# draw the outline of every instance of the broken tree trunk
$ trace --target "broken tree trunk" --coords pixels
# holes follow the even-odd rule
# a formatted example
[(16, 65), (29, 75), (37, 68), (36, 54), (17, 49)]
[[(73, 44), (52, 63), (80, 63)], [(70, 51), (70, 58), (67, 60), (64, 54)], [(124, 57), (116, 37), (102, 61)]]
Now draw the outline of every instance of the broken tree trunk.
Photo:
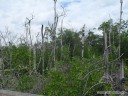
[(123, 79), (124, 77), (124, 61), (122, 59), (121, 70), (120, 68), (121, 72), (121, 77), (120, 75), (121, 78), (119, 79)]

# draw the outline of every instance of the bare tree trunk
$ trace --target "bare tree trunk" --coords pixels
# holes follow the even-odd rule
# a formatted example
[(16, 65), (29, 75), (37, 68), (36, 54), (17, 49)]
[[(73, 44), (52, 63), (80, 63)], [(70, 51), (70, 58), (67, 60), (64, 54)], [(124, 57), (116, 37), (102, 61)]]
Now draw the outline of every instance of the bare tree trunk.
[(33, 48), (33, 53), (34, 59), (33, 57), (34, 61), (33, 59), (34, 68), (33, 66), (34, 69), (34, 72), (37, 73), (36, 62), (36, 43)]
[(120, 51), (121, 47), (121, 28), (122, 22), (121, 24), (122, 20), (122, 12), (123, 14), (122, 8), (123, 0), (120, 0), (121, 5), (120, 10), (120, 20), (119, 33), (119, 58), (121, 54), (120, 55), (121, 51), (121, 49)]
[(54, 19), (53, 32), (53, 67), (56, 68), (56, 30), (58, 22), (58, 16), (56, 10), (56, 6), (57, 0), (54, 0)]
[(48, 27), (45, 27), (45, 32), (46, 40), (47, 44), (46, 42), (46, 47), (48, 47), (48, 41), (49, 43), (48, 38)]
[(25, 26), (26, 36), (26, 44), (28, 47), (28, 26), (27, 22), (25, 22)]
[(104, 77), (105, 83), (108, 83), (109, 77), (108, 63), (108, 52), (107, 39), (107, 34), (104, 30), (104, 39), (105, 43), (104, 41), (105, 46), (104, 55)]
[(29, 30), (30, 42), (30, 47), (32, 47), (33, 43), (32, 45), (32, 41), (31, 30), (31, 21), (29, 21)]
[[(109, 45), (110, 47), (111, 45), (111, 34), (112, 32), (111, 23), (112, 23), (110, 18), (110, 23), (109, 36)], [(109, 52), (110, 51), (111, 53), (111, 47), (110, 48)]]
[(122, 10), (123, 0), (120, 0), (120, 5), (121, 3), (120, 10), (120, 20), (119, 31), (118, 35), (119, 33), (119, 52), (118, 57), (119, 55), (118, 66), (118, 72), (119, 80), (118, 78), (119, 82), (119, 90), (123, 90), (123, 85), (122, 81), (124, 78), (124, 72), (123, 68), (124, 70), (123, 66), (124, 68), (123, 62), (122, 64), (120, 57), (121, 59), (120, 55), (121, 57), (121, 33), (122, 19), (122, 15), (123, 11)]
[(31, 34), (31, 26), (30, 25), (31, 25), (29, 21), (29, 34), (30, 39), (28, 40), (30, 40), (29, 44), (30, 42), (29, 46), (29, 50), (30, 54), (29, 52), (30, 56), (29, 55), (30, 59), (29, 57), (29, 64), (31, 68), (31, 63), (32, 63), (31, 59), (32, 55), (32, 47)]
[(121, 63), (119, 69), (120, 67), (119, 72), (119, 73), (120, 77), (119, 75), (120, 80), (124, 79), (124, 63), (122, 59), (122, 62), (119, 63)]
[(43, 30), (43, 26), (42, 24), (41, 30), (42, 42), (41, 50), (42, 52), (42, 75), (44, 78), (44, 35)]
[[(32, 37), (31, 37), (31, 21), (33, 20), (33, 15), (31, 19), (28, 18), (25, 19), (28, 20), (28, 22), (26, 22), (25, 27), (26, 27), (26, 31), (28, 31), (28, 32), (26, 32), (27, 35), (26, 35), (26, 40), (28, 40), (27, 38), (28, 38), (28, 34), (29, 34), (29, 41), (27, 42), (29, 47), (29, 51), (30, 53), (29, 53), (29, 66), (30, 66), (30, 69), (29, 69), (29, 75), (31, 75), (31, 67), (33, 66), (31, 65), (32, 64), (31, 57), (32, 57)], [(29, 33), (27, 34), (27, 33)]]
[(124, 61), (122, 59), (121, 70), (121, 77), (120, 75), (121, 79), (124, 78)]

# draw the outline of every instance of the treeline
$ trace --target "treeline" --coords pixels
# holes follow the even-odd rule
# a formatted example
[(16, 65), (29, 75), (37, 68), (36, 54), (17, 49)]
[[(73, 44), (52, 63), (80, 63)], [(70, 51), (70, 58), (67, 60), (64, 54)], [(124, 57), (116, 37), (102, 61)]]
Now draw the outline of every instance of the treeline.
[[(125, 68), (125, 73), (128, 71), (127, 67), (128, 59), (128, 49), (127, 51), (128, 46), (127, 41), (128, 43), (128, 31), (127, 27), (128, 21), (122, 21), (121, 34), (121, 57), (118, 57), (118, 50), (119, 32), (118, 34), (119, 27), (119, 23), (113, 23), (111, 19), (106, 22), (104, 22), (99, 26), (98, 30), (102, 30), (103, 34), (97, 35), (99, 34), (94, 34), (93, 30), (85, 31), (85, 27), (83, 26), (80, 31), (76, 31), (72, 29), (64, 29), (59, 31), (55, 38), (50, 27), (46, 27), (44, 33), (42, 25), (41, 31), (42, 41), (37, 40), (34, 44), (32, 44), (26, 40), (21, 40), (21, 44), (14, 44), (9, 41), (5, 44), (0, 46), (0, 69), (1, 67), (0, 74), (0, 79), (1, 89), (5, 89), (16, 90), (20, 91), (46, 95), (47, 96), (57, 96), (55, 95), (64, 96), (94, 96), (98, 91), (111, 90), (116, 90), (118, 89), (116, 85), (117, 83), (115, 79), (117, 74), (118, 68), (117, 63), (116, 65), (117, 60), (116, 59), (120, 58), (124, 60)], [(104, 58), (105, 46), (104, 33), (108, 34), (107, 35), (107, 42), (109, 54), (109, 68), (110, 66), (109, 73), (114, 81), (111, 83), (104, 84)], [(0, 41), (4, 41), (6, 37), (1, 36)], [(127, 74), (125, 74), (125, 79), (127, 80)]]

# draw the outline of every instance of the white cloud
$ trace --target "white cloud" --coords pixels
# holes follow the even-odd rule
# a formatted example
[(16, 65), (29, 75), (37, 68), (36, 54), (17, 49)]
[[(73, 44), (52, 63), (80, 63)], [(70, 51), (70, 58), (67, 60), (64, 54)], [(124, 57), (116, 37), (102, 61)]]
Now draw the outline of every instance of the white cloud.
[[(24, 26), (25, 18), (27, 17), (31, 17), (31, 14), (35, 15), (34, 16), (34, 18), (32, 22), (32, 30), (33, 34), (34, 34), (40, 31), (41, 24), (45, 24), (46, 27), (48, 21), (53, 21), (53, 1), (51, 0), (0, 0), (0, 30), (4, 30), (6, 25), (7, 26), (8, 26), (10, 30), (14, 32), (15, 33), (23, 33), (24, 31)], [(64, 20), (64, 26), (68, 28), (73, 28), (78, 29), (82, 27), (84, 23), (89, 28), (97, 27), (104, 21), (109, 19), (109, 14), (113, 19), (117, 21), (119, 18), (120, 0), (58, 0), (58, 8), (59, 12), (61, 9), (60, 5), (64, 5), (66, 6), (67, 14), (66, 18)], [(124, 19), (128, 19), (128, 9), (127, 4), (128, 6), (128, 0), (124, 0), (124, 4), (123, 7), (124, 13), (123, 17)]]

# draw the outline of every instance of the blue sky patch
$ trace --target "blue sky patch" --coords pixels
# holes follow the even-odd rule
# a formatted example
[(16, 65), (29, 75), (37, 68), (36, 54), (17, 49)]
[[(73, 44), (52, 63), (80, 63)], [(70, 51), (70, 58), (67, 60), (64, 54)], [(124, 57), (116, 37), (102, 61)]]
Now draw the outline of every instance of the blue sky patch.
[(62, 5), (65, 7), (69, 6), (71, 3), (75, 3), (75, 2), (79, 3), (81, 1), (79, 0), (76, 0), (72, 1), (68, 1), (62, 2)]

